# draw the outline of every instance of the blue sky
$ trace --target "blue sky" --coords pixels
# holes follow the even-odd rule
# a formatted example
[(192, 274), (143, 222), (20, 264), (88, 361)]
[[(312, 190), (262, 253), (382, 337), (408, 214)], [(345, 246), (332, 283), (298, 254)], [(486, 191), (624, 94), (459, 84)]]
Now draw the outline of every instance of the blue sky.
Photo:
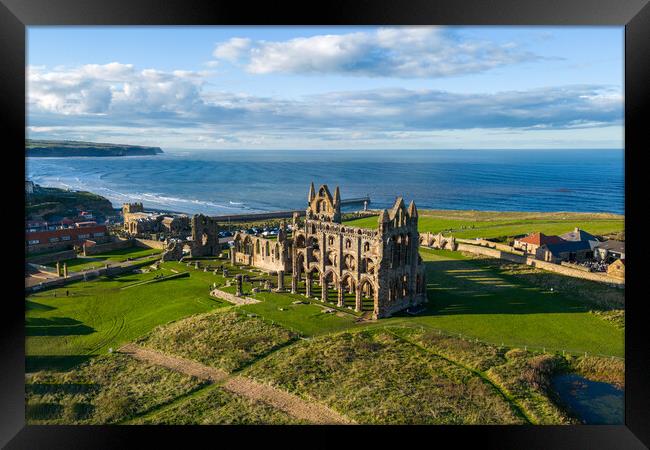
[(28, 137), (129, 143), (182, 149), (261, 148), (303, 149), (390, 148), (623, 148), (623, 27), (314, 27), (29, 27), (28, 32)]

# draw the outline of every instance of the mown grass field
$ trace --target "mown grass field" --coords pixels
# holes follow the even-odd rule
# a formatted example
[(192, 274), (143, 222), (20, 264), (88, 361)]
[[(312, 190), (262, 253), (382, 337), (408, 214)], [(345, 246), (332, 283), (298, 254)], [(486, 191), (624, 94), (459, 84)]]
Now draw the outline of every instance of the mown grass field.
[[(576, 227), (583, 229), (595, 235), (604, 235), (624, 231), (624, 217), (620, 215), (601, 213), (562, 213), (554, 212), (548, 213), (463, 211), (419, 210), (418, 228), (420, 232), (426, 232), (452, 234), (458, 238), (478, 238), (506, 240), (515, 236), (526, 235), (533, 232), (540, 232), (550, 235), (566, 233)], [(345, 222), (349, 225), (373, 229), (378, 227), (377, 215)]]
[[(458, 253), (441, 250), (420, 249), (420, 254), (426, 263), (429, 304), (425, 313), (416, 317), (395, 317), (383, 320), (384, 324), (401, 323), (415, 324), (456, 333), (492, 343), (512, 347), (523, 347), (527, 346), (549, 351), (567, 351), (623, 357), (624, 353), (624, 330), (613, 323), (590, 313), (596, 302), (591, 302), (585, 297), (587, 291), (583, 288), (582, 294), (576, 294), (572, 284), (552, 290), (547, 286), (537, 284), (534, 278), (539, 271), (527, 277), (513, 275), (494, 266), (490, 260), (472, 259)], [(593, 289), (592, 295), (598, 296), (602, 289), (622, 298), (624, 291), (600, 285), (594, 282), (582, 281)], [(562, 281), (567, 278), (560, 275), (550, 275)], [(538, 276), (549, 277), (543, 273)]]
[(103, 277), (87, 282), (77, 282), (61, 288), (41, 292), (28, 296), (26, 303), (26, 342), (27, 370), (32, 371), (41, 368), (64, 368), (84, 360), (89, 356), (106, 353), (110, 347), (116, 348), (145, 334), (156, 326), (194, 314), (208, 311), (228, 304), (209, 296), (208, 274), (194, 270), (189, 277), (125, 288), (132, 284), (152, 278), (159, 273), (169, 275), (174, 272), (164, 267), (159, 271), (140, 274), (130, 274), (112, 278)]
[[(107, 264), (126, 261), (130, 258), (134, 259), (159, 254), (163, 251), (159, 249), (148, 249), (136, 247), (132, 247), (98, 254), (86, 257), (79, 257), (61, 261), (61, 265), (66, 262), (69, 272), (78, 272), (103, 267)], [(45, 264), (51, 267), (56, 267), (56, 262)]]

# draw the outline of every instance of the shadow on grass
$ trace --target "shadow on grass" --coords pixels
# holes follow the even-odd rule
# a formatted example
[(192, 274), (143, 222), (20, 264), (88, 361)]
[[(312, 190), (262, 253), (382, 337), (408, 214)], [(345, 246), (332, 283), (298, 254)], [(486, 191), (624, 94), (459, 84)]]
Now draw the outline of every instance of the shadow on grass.
[(589, 306), (559, 293), (531, 285), (511, 277), (506, 277), (490, 267), (477, 261), (465, 260), (442, 260), (440, 261), (425, 261), (427, 283), (428, 307), (420, 315), (491, 314), (535, 314), (585, 312), (589, 310)]
[(77, 320), (65, 317), (56, 317), (52, 318), (26, 318), (25, 332), (26, 336), (54, 336), (77, 335), (86, 335), (95, 332), (94, 328), (88, 326)]
[(43, 304), (29, 300), (26, 300), (26, 305), (25, 303), (26, 310), (50, 311), (56, 309), (55, 307)]
[(37, 372), (43, 370), (48, 370), (58, 372), (68, 371), (77, 366), (91, 359), (92, 355), (28, 355), (25, 360), (25, 369), (26, 373)]

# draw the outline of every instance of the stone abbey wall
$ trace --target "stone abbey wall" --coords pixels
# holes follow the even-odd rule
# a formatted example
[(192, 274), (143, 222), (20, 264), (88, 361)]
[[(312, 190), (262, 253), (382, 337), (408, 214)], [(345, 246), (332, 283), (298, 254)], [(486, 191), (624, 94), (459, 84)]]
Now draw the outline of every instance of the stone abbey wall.
[(249, 235), (244, 233), (236, 233), (231, 257), (233, 264), (242, 264), (256, 267), (266, 271), (273, 272), (283, 271), (288, 272), (291, 266), (289, 243), (286, 237), (286, 231), (283, 227), (277, 239), (267, 238)]
[[(291, 292), (297, 292), (299, 283), (304, 282), (307, 296), (312, 297), (314, 281), (320, 286), (321, 301), (330, 301), (335, 295), (338, 306), (349, 306), (358, 311), (367, 310), (375, 318), (387, 317), (400, 310), (426, 302), (424, 266), (418, 252), (420, 239), (417, 229), (417, 211), (414, 202), (407, 208), (400, 197), (390, 211), (383, 210), (379, 217), (379, 228), (374, 230), (348, 226), (341, 223), (341, 201), (338, 186), (333, 196), (326, 185), (321, 186), (317, 193), (312, 182), (308, 196), (308, 204), (304, 220), (300, 220), (300, 214), (293, 214), (292, 237), (288, 238), (283, 224), (276, 240), (257, 237), (239, 233), (235, 236), (235, 246), (231, 254), (231, 261), (235, 264), (244, 264), (275, 272), (292, 273)], [(344, 298), (354, 297), (354, 303), (345, 305)]]

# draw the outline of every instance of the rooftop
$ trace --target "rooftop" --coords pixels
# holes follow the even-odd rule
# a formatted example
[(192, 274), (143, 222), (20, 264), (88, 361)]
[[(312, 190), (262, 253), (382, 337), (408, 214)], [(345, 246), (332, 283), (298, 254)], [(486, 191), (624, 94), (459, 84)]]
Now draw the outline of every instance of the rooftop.
[(536, 232), (538, 233), (533, 233), (519, 240), (520, 242), (537, 245), (539, 246), (547, 244), (547, 245), (554, 244), (558, 244), (562, 242), (561, 238), (557, 236), (548, 236), (540, 232)]
[(623, 253), (625, 252), (625, 243), (621, 241), (613, 240), (607, 240), (596, 245), (596, 248), (598, 248), (616, 252)]

